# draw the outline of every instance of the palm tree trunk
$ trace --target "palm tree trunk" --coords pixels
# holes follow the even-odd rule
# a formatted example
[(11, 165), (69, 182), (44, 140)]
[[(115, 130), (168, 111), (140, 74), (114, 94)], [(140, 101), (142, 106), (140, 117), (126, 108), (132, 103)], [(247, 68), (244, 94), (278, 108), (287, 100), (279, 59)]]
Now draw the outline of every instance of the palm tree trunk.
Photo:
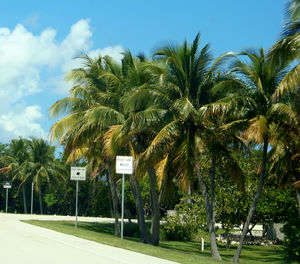
[(136, 204), (136, 208), (138, 216), (138, 221), (139, 227), (141, 234), (141, 241), (144, 243), (149, 243), (149, 240), (146, 226), (144, 214), (143, 202), (142, 200), (140, 188), (139, 184), (136, 178), (134, 172), (130, 177), (130, 183), (133, 195), (135, 199)]
[(191, 183), (189, 180), (188, 185), (188, 192), (189, 198), (187, 199), (187, 203), (190, 204), (192, 203), (192, 201), (190, 197), (192, 193), (191, 187)]
[[(111, 188), (109, 187), (108, 190), (109, 205), (110, 211), (110, 217), (113, 218), (114, 216), (113, 210), (112, 199), (111, 192)], [(109, 181), (108, 179), (108, 183), (109, 185), (107, 186), (110, 186), (110, 185)]]
[(260, 176), (255, 196), (253, 200), (252, 205), (248, 213), (248, 215), (245, 223), (243, 229), (238, 247), (232, 260), (232, 262), (237, 263), (238, 263), (241, 252), (245, 238), (249, 228), (250, 222), (255, 211), (257, 203), (261, 195), (263, 186), (264, 184), (266, 167), (267, 163), (267, 159), (268, 139), (268, 135), (265, 135), (263, 141), (263, 146), (262, 161), (262, 165), (260, 173)]
[(108, 175), (110, 188), (112, 201), (113, 207), (113, 213), (115, 220), (115, 232), (114, 230), (115, 236), (120, 236), (120, 225), (118, 217), (118, 204), (119, 206), (117, 191), (117, 186), (114, 180), (113, 179), (113, 174), (111, 164), (109, 164), (108, 167)]
[(151, 244), (156, 246), (159, 244), (160, 228), (160, 211), (159, 200), (157, 184), (157, 178), (155, 172), (152, 168), (148, 168), (148, 172), (150, 181), (151, 204), (152, 210), (152, 214), (151, 231), (152, 235), (151, 240)]
[(39, 200), (40, 210), (40, 214), (43, 215), (42, 199), (41, 189), (39, 192)]
[(24, 210), (24, 214), (27, 214), (27, 207), (26, 196), (26, 192), (24, 184), (22, 187), (23, 197)]
[(215, 165), (216, 161), (213, 157), (212, 161), (212, 165), (210, 174), (211, 199), (209, 199), (209, 197), (206, 185), (203, 178), (199, 165), (196, 166), (198, 179), (200, 187), (204, 200), (206, 212), (207, 219), (207, 223), (209, 230), (210, 239), (211, 245), (211, 256), (216, 259), (222, 261), (222, 259), (219, 253), (217, 244), (216, 239), (215, 220), (214, 211), (214, 207), (215, 185)]

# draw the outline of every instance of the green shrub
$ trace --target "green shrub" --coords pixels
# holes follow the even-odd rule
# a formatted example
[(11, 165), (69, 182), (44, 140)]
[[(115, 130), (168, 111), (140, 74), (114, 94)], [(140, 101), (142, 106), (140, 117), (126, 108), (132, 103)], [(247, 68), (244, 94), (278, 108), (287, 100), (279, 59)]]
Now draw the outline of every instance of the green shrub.
[(176, 215), (167, 218), (167, 222), (164, 226), (164, 228), (166, 232), (166, 238), (169, 240), (182, 241), (191, 240), (192, 236), (192, 235), (195, 230), (194, 226), (188, 222), (184, 221), (181, 216)]
[(162, 226), (161, 224), (160, 229), (160, 241), (168, 241), (167, 234), (166, 236), (166, 231), (163, 224)]
[(166, 232), (166, 236), (168, 240), (176, 240), (178, 241), (191, 240), (193, 234), (197, 232), (198, 228), (205, 226), (205, 211), (203, 199), (200, 195), (196, 194), (191, 195), (187, 195), (183, 197), (179, 203), (174, 207), (176, 214), (172, 216), (168, 216), (166, 220), (167, 222), (164, 227)]
[(299, 216), (295, 207), (296, 206), (290, 210), (289, 211), (289, 218), (287, 222), (283, 225), (282, 231), (285, 235), (285, 237), (284, 244), (286, 249), (285, 252), (288, 258), (297, 259), (295, 260), (300, 260), (300, 221)]

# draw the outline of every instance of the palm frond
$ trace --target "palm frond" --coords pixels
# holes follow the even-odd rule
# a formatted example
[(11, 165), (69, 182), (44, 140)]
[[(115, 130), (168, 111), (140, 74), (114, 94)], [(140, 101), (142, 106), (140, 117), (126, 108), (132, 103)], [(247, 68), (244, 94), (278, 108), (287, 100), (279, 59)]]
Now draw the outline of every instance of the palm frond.
[(49, 133), (50, 135), (50, 140), (53, 142), (59, 139), (71, 128), (75, 126), (78, 121), (78, 119), (80, 115), (79, 113), (73, 113), (75, 114), (71, 114), (63, 118), (58, 121), (53, 125), (52, 126)]
[(158, 133), (144, 153), (147, 160), (152, 160), (155, 165), (156, 161), (161, 160), (161, 157), (165, 155), (170, 149), (172, 145), (172, 143), (180, 134), (180, 126), (179, 122), (175, 120), (169, 123), (161, 129), (159, 133)]
[(300, 79), (300, 64), (297, 64), (293, 69), (289, 71), (281, 81), (275, 91), (272, 97), (273, 101), (273, 102), (277, 102), (284, 94), (294, 93), (298, 90), (295, 90), (299, 87)]
[(298, 118), (297, 114), (293, 111), (291, 107), (286, 104), (282, 103), (275, 103), (277, 104), (273, 104), (268, 113), (269, 114), (267, 114), (271, 121), (273, 119), (274, 121), (283, 120), (284, 123), (287, 123), (292, 125), (296, 125), (298, 122)]
[(109, 126), (114, 125), (120, 124), (124, 122), (124, 118), (123, 114), (116, 110), (110, 107), (99, 105), (98, 105), (86, 111), (84, 116), (85, 124), (84, 123), (82, 127), (78, 132), (79, 134), (83, 131), (85, 130), (97, 128), (99, 129), (98, 133), (104, 129), (107, 129)]
[(228, 79), (227, 78), (223, 80), (217, 82), (211, 89), (211, 93), (214, 95), (221, 95), (222, 97), (230, 95), (239, 93), (240, 94), (245, 93), (245, 83), (240, 80), (236, 78), (232, 78), (230, 75)]
[(267, 134), (268, 130), (268, 122), (266, 118), (264, 116), (260, 115), (250, 120), (249, 121), (249, 126), (245, 133), (246, 138), (250, 141), (252, 140), (258, 143), (262, 143), (263, 141), (264, 136)]
[(149, 108), (142, 111), (140, 111), (130, 115), (125, 122), (121, 133), (125, 135), (131, 132), (134, 134), (142, 132), (150, 133), (157, 132), (158, 128), (161, 128), (167, 121), (171, 120), (170, 113), (169, 111), (164, 109)]
[(49, 109), (49, 112), (50, 118), (54, 118), (67, 113), (77, 105), (81, 104), (80, 103), (81, 99), (72, 97), (66, 97), (62, 99), (53, 104)]
[(121, 148), (121, 144), (119, 144), (118, 140), (117, 140), (121, 132), (123, 125), (114, 125), (116, 126), (111, 126), (104, 135), (103, 139), (104, 145), (103, 150), (106, 156), (111, 159), (117, 154), (119, 149)]
[(176, 150), (172, 153), (173, 157), (171, 165), (176, 173), (176, 177), (179, 181), (181, 189), (187, 192), (191, 185), (194, 174), (196, 151), (195, 137), (192, 135), (193, 133), (192, 131), (188, 131), (186, 135), (182, 135), (176, 143), (174, 149)]
[(298, 20), (299, 20), (300, 16), (300, 1), (298, 0), (289, 0), (291, 1), (287, 2), (285, 9), (287, 19), (292, 21), (294, 22)]
[(85, 155), (88, 151), (89, 149), (86, 147), (82, 147), (84, 148), (78, 148), (73, 150), (73, 151), (68, 157), (66, 161), (67, 163), (71, 163), (75, 161), (75, 160), (79, 160), (85, 157)]
[(215, 71), (216, 70), (226, 62), (231, 59), (237, 57), (237, 54), (234, 52), (227, 52), (221, 55), (216, 59), (214, 61), (208, 72), (209, 73), (211, 73)]
[(163, 185), (163, 181), (164, 182), (167, 176), (166, 171), (168, 160), (168, 155), (166, 155), (166, 157), (161, 160), (157, 165), (156, 167), (156, 171), (158, 183), (158, 188), (160, 191)]
[(203, 120), (214, 117), (219, 118), (221, 118), (229, 112), (232, 111), (231, 103), (229, 102), (215, 102), (203, 106), (199, 109), (198, 113), (202, 120)]
[(176, 100), (173, 105), (174, 110), (178, 113), (180, 119), (185, 120), (189, 119), (197, 115), (197, 112), (194, 106), (190, 101), (188, 98), (180, 98)]
[(240, 191), (245, 192), (245, 180), (243, 172), (238, 163), (230, 154), (231, 153), (227, 153), (227, 155), (224, 155), (224, 167), (227, 173), (230, 177), (237, 185), (240, 190)]

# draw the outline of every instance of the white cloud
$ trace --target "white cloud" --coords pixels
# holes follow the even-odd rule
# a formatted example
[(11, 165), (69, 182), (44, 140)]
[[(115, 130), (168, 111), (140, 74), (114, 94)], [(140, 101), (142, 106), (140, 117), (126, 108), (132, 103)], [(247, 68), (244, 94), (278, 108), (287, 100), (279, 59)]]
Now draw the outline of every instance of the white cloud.
[(0, 116), (0, 123), (1, 127), (6, 133), (2, 137), (5, 141), (12, 138), (16, 138), (20, 136), (24, 138), (27, 138), (31, 136), (42, 138), (46, 139), (47, 135), (45, 131), (38, 122), (43, 118), (41, 111), (41, 107), (38, 105), (27, 106), (22, 105), (18, 105), (14, 110)]
[(81, 20), (76, 23), (77, 24), (72, 25), (70, 32), (66, 38), (65, 38), (60, 46), (61, 54), (59, 55), (63, 55), (63, 58), (67, 58), (68, 59), (72, 58), (77, 53), (83, 51), (88, 51), (92, 44), (91, 40), (90, 39), (92, 35), (92, 31), (91, 33), (88, 22), (88, 20)]
[(89, 53), (89, 56), (94, 57), (99, 56), (99, 53), (101, 56), (105, 56), (107, 55), (111, 57), (118, 62), (121, 63), (121, 61), (123, 57), (123, 55), (122, 55), (125, 51), (123, 47), (119, 45), (115, 45), (117, 46), (109, 46), (102, 49), (98, 49), (94, 50)]
[(21, 24), (17, 25), (13, 31), (6, 28), (0, 28), (0, 72), (1, 76), (0, 80), (1, 94), (5, 96), (9, 101), (9, 103), (13, 103), (25, 96), (31, 95), (41, 91), (40, 83), (39, 81), (42, 70), (52, 69), (60, 69), (77, 55), (81, 52), (88, 51), (91, 47), (91, 39), (92, 34), (89, 28), (88, 20), (81, 20), (72, 26), (70, 32), (62, 42), (58, 43), (55, 38), (56, 34), (56, 30), (49, 28), (45, 29), (40, 35), (35, 36), (30, 32)]
[[(46, 102), (49, 104), (42, 108), (34, 102), (33, 105), (26, 103), (26, 99), (38, 98), (39, 94), (48, 93), (50, 88), (54, 91), (58, 91), (66, 96), (66, 90), (69, 86), (63, 81), (63, 76), (71, 69), (80, 65), (80, 61), (74, 59), (74, 57), (82, 53), (95, 54), (99, 52), (103, 55), (109, 55), (120, 61), (120, 53), (124, 49), (120, 46), (108, 47), (101, 50), (91, 50), (93, 44), (91, 39), (93, 34), (90, 28), (88, 19), (83, 19), (72, 25), (69, 34), (61, 41), (57, 41), (56, 36), (56, 30), (52, 28), (46, 28), (40, 34), (36, 35), (26, 29), (22, 24), (18, 24), (13, 30), (4, 27), (0, 28), (0, 96), (1, 100), (0, 109), (0, 142), (19, 136), (40, 136), (44, 137), (47, 133), (41, 124), (45, 118), (43, 114), (46, 110), (53, 102)], [(39, 16), (35, 15), (31, 20), (37, 21)]]

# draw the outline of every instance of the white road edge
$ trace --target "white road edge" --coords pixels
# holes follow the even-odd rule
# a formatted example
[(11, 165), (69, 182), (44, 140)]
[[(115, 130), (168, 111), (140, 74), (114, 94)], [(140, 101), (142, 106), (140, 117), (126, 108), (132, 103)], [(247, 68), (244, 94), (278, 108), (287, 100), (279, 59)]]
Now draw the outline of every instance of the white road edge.
[[(54, 231), (24, 223), (19, 220), (23, 220), (74, 220), (74, 217), (66, 216), (51, 216), (8, 214), (0, 213), (0, 255), (1, 263), (16, 264), (83, 264), (87, 263), (100, 264), (177, 264), (174, 262), (157, 258), (127, 250), (109, 246)], [(111, 222), (112, 219), (92, 218), (79, 217), (79, 221), (100, 222)]]

